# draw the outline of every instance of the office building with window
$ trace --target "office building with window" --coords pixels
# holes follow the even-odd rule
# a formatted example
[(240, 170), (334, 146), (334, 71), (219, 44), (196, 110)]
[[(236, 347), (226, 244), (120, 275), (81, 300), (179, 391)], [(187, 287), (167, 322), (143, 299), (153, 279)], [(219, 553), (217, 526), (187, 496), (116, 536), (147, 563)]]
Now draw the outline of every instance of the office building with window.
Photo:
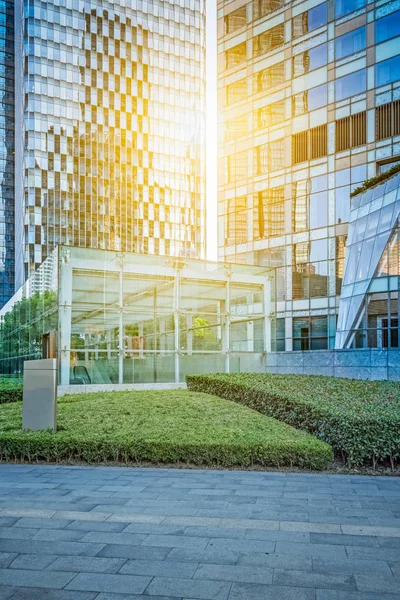
[[(204, 188), (205, 0), (136, 2), (124, 0), (17, 0), (0, 3), (0, 14), (3, 6), (14, 5), (15, 21), (15, 164), (15, 245), (16, 249), (15, 284), (16, 290), (59, 244), (110, 250), (201, 258), (204, 251), (205, 192)], [(2, 63), (10, 57), (3, 55)]]
[(0, 95), (1, 99), (0, 106), (0, 307), (14, 294), (15, 252), (15, 236), (14, 172), (14, 79), (14, 10), (13, 1), (0, 0)]
[[(271, 350), (279, 352), (333, 349), (337, 347), (395, 347), (399, 336), (383, 334), (366, 336), (354, 335), (358, 322), (339, 321), (341, 330), (350, 328), (354, 333), (336, 335), (347, 248), (356, 253), (361, 248), (348, 239), (349, 222), (364, 216), (351, 211), (350, 194), (366, 180), (384, 172), (400, 161), (400, 3), (395, 0), (303, 0), (220, 0), (218, 4), (218, 71), (219, 139), (218, 220), (219, 257), (225, 260), (273, 267), (275, 274), (275, 304)], [(392, 327), (386, 306), (377, 303), (375, 320), (383, 329)], [(345, 292), (350, 296), (357, 293), (353, 282), (347, 279)], [(352, 278), (351, 270), (347, 269), (347, 278)]]

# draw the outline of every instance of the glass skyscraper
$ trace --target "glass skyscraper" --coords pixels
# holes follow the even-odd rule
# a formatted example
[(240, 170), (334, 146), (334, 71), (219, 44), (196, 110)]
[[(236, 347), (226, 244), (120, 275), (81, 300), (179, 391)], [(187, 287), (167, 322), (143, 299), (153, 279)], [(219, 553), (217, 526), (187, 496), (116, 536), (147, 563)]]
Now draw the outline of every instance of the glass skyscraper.
[(16, 289), (58, 244), (187, 257), (202, 257), (204, 249), (205, 192), (204, 185), (205, 11), (205, 0), (140, 1), (135, 0), (16, 0), (16, 57), (16, 179)]
[(14, 5), (13, 1), (0, 0), (0, 7), (0, 151), (0, 307), (14, 294), (15, 253), (14, 248), (15, 240), (14, 217)]
[(219, 257), (224, 260), (268, 266), (275, 269), (275, 314), (272, 350), (281, 351), (326, 349), (334, 347), (350, 215), (350, 193), (366, 180), (382, 173), (400, 161), (400, 3), (395, 0), (235, 0), (218, 0), (219, 179), (218, 183)]

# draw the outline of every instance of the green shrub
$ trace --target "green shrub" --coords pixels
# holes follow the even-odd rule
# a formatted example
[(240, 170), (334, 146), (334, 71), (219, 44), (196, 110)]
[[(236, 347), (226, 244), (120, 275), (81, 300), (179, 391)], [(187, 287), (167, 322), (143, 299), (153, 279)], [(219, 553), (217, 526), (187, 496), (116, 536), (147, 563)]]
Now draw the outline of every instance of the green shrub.
[(29, 432), (21, 430), (21, 403), (0, 407), (0, 460), (46, 461), (53, 462), (75, 460), (91, 463), (116, 462), (188, 463), (198, 465), (229, 467), (259, 465), (270, 467), (300, 467), (323, 470), (333, 460), (332, 448), (306, 433), (220, 398), (184, 390), (164, 392), (109, 392), (66, 396), (60, 399), (58, 405), (58, 431)]
[(388, 170), (378, 175), (367, 180), (359, 187), (354, 190), (350, 195), (351, 198), (387, 180), (391, 177), (400, 172), (400, 164), (396, 164)]
[(312, 434), (331, 445), (337, 455), (345, 459), (349, 465), (359, 465), (371, 462), (375, 465), (379, 460), (390, 460), (393, 467), (400, 458), (400, 385), (392, 382), (361, 381), (319, 376), (257, 374), (208, 375), (188, 376), (187, 381), (190, 390), (210, 393), (244, 405)]
[(22, 381), (15, 379), (0, 379), (0, 404), (3, 404), (15, 402), (22, 401), (23, 392), (23, 388)]

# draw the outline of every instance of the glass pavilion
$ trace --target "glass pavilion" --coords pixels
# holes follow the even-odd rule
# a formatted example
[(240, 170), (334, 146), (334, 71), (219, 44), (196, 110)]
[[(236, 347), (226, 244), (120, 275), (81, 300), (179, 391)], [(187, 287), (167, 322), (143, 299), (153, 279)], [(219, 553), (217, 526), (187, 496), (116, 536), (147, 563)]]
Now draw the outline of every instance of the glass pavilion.
[(270, 349), (271, 288), (273, 280), (269, 271), (262, 267), (143, 255), (138, 254), (60, 246), (44, 262), (0, 312), (0, 374), (22, 374), (24, 361), (50, 356), (58, 359), (60, 385), (175, 383), (183, 382), (187, 374), (206, 372), (264, 371), (264, 353)]

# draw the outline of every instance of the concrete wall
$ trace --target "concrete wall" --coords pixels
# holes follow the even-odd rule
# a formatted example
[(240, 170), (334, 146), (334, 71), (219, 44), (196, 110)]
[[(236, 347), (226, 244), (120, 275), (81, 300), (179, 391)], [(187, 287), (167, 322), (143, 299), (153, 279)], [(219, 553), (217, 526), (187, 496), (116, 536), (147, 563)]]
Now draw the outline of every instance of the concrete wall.
[(289, 373), (323, 375), (359, 379), (367, 379), (400, 381), (400, 350), (370, 349), (359, 349), (355, 350), (298, 351), (267, 354), (266, 363), (266, 372), (285, 374)]

